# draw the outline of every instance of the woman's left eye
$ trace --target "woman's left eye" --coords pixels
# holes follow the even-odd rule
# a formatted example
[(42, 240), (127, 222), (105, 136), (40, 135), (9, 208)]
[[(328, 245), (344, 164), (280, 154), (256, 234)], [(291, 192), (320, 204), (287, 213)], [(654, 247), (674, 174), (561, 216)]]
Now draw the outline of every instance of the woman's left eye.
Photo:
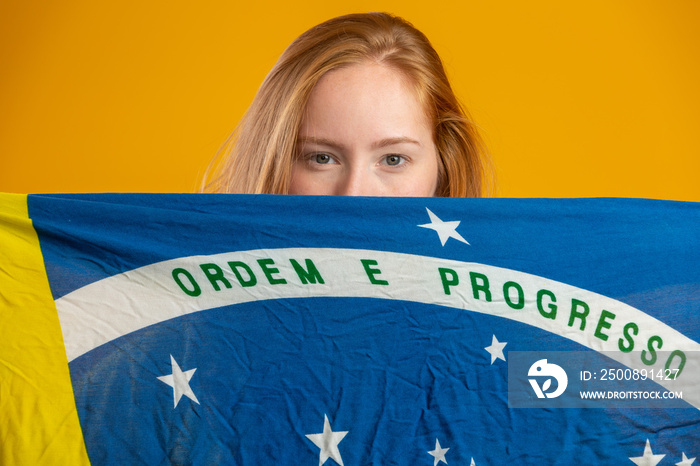
[(390, 154), (385, 156), (384, 160), (387, 165), (394, 166), (399, 165), (405, 161), (405, 159), (403, 156), (395, 154)]

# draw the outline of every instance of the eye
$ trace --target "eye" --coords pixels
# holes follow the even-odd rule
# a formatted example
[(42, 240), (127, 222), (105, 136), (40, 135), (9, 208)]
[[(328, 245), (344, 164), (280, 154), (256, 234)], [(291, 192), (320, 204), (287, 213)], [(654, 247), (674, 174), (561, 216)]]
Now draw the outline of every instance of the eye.
[(317, 164), (328, 164), (333, 162), (333, 158), (328, 154), (326, 153), (317, 153), (313, 158)]
[(402, 164), (405, 160), (406, 159), (402, 156), (397, 154), (388, 154), (390, 155), (386, 155), (384, 160), (386, 164), (387, 165), (392, 166), (396, 166)]

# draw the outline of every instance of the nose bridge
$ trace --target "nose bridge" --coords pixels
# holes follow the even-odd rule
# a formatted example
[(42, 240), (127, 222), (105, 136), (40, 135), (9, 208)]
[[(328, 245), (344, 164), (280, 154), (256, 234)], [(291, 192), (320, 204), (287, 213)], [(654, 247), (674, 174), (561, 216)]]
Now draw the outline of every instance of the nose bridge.
[(343, 179), (339, 187), (338, 192), (339, 195), (352, 196), (368, 196), (375, 195), (372, 183), (372, 175), (370, 170), (364, 164), (358, 163), (348, 163), (345, 168), (343, 175)]

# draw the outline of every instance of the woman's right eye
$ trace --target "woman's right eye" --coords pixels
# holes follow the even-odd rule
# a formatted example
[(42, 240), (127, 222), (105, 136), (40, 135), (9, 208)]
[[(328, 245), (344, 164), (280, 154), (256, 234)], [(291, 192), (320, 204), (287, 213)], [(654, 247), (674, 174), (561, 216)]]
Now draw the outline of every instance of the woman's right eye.
[(333, 159), (329, 154), (325, 153), (318, 153), (314, 155), (316, 156), (312, 156), (312, 160), (319, 164), (325, 164), (334, 163)]

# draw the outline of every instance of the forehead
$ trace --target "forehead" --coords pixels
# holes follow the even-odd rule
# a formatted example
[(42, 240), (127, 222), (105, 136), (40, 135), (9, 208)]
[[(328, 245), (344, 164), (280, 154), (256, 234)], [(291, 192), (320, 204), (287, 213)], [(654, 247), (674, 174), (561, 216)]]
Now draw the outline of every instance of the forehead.
[(370, 62), (364, 62), (333, 70), (325, 74), (316, 85), (311, 94), (306, 107), (301, 129), (302, 137), (306, 131), (339, 131), (349, 136), (354, 132), (381, 134), (422, 130), (432, 126), (416, 89), (410, 79), (403, 73), (385, 64)]

